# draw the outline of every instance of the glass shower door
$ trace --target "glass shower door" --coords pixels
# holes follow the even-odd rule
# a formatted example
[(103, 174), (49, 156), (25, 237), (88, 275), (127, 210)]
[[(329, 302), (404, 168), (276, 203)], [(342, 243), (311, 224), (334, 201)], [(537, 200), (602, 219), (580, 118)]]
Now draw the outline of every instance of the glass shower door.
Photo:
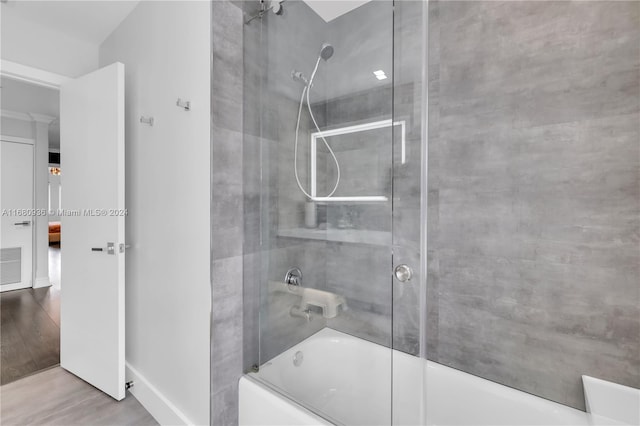
[(390, 277), (393, 295), (393, 350), (392, 423), (398, 425), (428, 425), (426, 415), (426, 342), (427, 326), (434, 318), (428, 318), (427, 289), (435, 289), (431, 282), (427, 288), (426, 270), (427, 258), (427, 193), (426, 189), (427, 117), (426, 57), (427, 2), (407, 0), (394, 2), (394, 69), (393, 122), (402, 124), (402, 132), (395, 132), (393, 140), (394, 173), (393, 178), (392, 237), (393, 273)]
[(254, 352), (255, 379), (334, 424), (387, 425), (392, 423), (393, 283), (392, 236), (395, 166), (399, 160), (394, 141), (406, 139), (407, 122), (394, 120), (393, 1), (353, 2), (349, 1), (323, 2), (326, 7), (313, 2), (291, 0), (282, 4), (282, 14), (268, 11), (245, 26), (245, 146), (260, 175), (251, 177), (256, 189), (252, 199), (259, 204), (259, 240), (250, 234), (253, 260), (245, 266), (245, 283), (250, 276), (247, 298), (257, 298), (254, 305), (257, 335), (248, 343)]

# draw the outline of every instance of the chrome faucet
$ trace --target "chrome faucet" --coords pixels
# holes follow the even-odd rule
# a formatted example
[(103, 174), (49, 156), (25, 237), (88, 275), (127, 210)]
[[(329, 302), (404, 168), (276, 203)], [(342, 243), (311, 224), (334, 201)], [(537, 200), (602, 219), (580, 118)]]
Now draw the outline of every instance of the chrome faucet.
[(302, 284), (302, 273), (300, 269), (295, 267), (288, 270), (285, 276), (284, 282), (288, 286), (290, 290), (294, 290), (290, 287), (300, 287)]

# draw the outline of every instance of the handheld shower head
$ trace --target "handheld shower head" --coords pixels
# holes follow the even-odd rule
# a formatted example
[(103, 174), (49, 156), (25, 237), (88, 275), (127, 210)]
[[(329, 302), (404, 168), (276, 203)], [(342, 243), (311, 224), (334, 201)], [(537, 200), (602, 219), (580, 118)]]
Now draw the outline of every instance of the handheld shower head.
[(292, 76), (294, 80), (301, 81), (306, 84), (301, 94), (296, 124), (294, 148), (294, 162), (293, 166), (296, 183), (303, 194), (311, 200), (314, 200), (315, 196), (310, 194), (305, 190), (300, 181), (297, 164), (298, 152), (298, 144), (301, 115), (304, 102), (306, 97), (306, 103), (310, 117), (321, 139), (334, 161), (337, 175), (335, 184), (332, 190), (326, 197), (332, 197), (338, 188), (341, 177), (340, 165), (334, 152), (322, 133), (313, 113), (310, 97), (310, 93), (313, 87), (313, 83), (320, 64), (321, 59), (326, 61), (332, 57), (334, 53), (334, 47), (325, 41), (322, 45), (313, 70), (308, 81), (305, 79), (303, 74), (297, 71), (292, 71)]
[(319, 56), (326, 61), (332, 57), (334, 52), (334, 48), (331, 44), (324, 42), (321, 48), (320, 54)]

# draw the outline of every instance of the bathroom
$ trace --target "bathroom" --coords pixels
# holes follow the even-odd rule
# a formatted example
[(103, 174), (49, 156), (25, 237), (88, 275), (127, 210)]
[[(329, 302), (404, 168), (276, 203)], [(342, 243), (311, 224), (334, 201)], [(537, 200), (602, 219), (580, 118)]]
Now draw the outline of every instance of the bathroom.
[[(640, 1), (385, 0), (201, 0), (45, 1), (1, 0), (2, 142), (32, 146), (34, 158), (46, 161), (45, 118), (8, 91), (8, 80), (57, 91), (61, 128), (62, 210), (76, 189), (89, 191), (95, 204), (110, 193), (127, 216), (86, 218), (93, 232), (72, 232), (80, 217), (62, 217), (62, 250), (79, 255), (61, 257), (61, 305), (36, 300), (43, 317), (31, 319), (20, 295), (52, 292), (29, 284), (0, 294), (14, 311), (2, 311), (2, 372), (17, 373), (0, 387), (0, 424), (136, 425), (640, 425)], [(55, 358), (26, 372), (21, 339), (42, 347), (41, 319), (57, 315)], [(36, 248), (45, 235), (35, 218), (3, 219), (3, 223), (41, 236), (29, 238)], [(33, 282), (51, 281), (34, 256)], [(107, 235), (106, 221), (117, 222), (117, 236)], [(48, 199), (27, 197), (36, 209)], [(88, 158), (102, 168), (87, 167)]]
[[(236, 23), (236, 35), (243, 34), (242, 129), (242, 198), (234, 226), (243, 231), (242, 341), (232, 343), (243, 356), (239, 408), (240, 424), (595, 424), (637, 424), (640, 404), (639, 181), (640, 8), (632, 2), (424, 2), (402, 1), (319, 2), (289, 1), (267, 3), (243, 2), (243, 24)], [(230, 341), (216, 338), (214, 283), (213, 387), (229, 378), (229, 391), (213, 394), (212, 422), (236, 422), (236, 377), (228, 378), (227, 366), (240, 367), (238, 358), (216, 359), (215, 346), (227, 349)], [(629, 402), (613, 408), (596, 398), (600, 389), (608, 398)], [(238, 328), (241, 313), (233, 313)], [(216, 401), (228, 410), (217, 411)]]

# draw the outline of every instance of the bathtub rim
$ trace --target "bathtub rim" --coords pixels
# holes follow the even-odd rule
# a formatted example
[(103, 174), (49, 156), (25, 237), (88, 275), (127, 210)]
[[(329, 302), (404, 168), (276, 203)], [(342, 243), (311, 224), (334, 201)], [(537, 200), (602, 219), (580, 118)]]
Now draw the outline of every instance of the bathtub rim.
[(320, 422), (319, 425), (323, 424), (322, 422), (330, 425), (341, 426), (345, 426), (344, 424), (323, 413), (322, 414), (316, 411), (307, 404), (302, 403), (291, 395), (266, 381), (259, 378), (254, 371), (241, 376), (238, 382), (239, 385), (242, 380), (246, 380), (252, 384), (263, 388), (265, 391), (270, 392), (277, 398), (288, 404), (293, 405), (298, 410), (311, 417), (315, 418)]
[[(365, 342), (368, 344), (377, 346), (390, 353), (390, 367), (391, 377), (393, 378), (393, 361), (398, 354), (402, 356), (417, 358), (421, 359), (419, 356), (410, 354), (352, 334), (347, 332), (338, 330), (327, 325), (326, 324), (323, 328), (315, 332), (303, 340), (288, 348), (259, 366), (259, 370), (264, 365), (271, 363), (274, 359), (302, 344), (316, 339), (319, 337), (325, 338), (324, 334), (328, 334), (337, 333), (337, 336), (326, 336), (326, 338), (345, 338), (348, 340), (354, 339), (358, 342)], [(331, 424), (338, 426), (346, 426), (346, 424), (325, 413), (325, 412), (315, 408), (309, 404), (301, 401), (292, 394), (266, 380), (261, 377), (259, 372), (251, 371), (243, 375), (239, 380), (243, 377), (247, 377), (255, 384), (261, 385), (268, 390), (276, 393), (278, 397), (283, 398), (297, 407), (316, 416)], [(393, 398), (389, 402), (393, 409)], [(394, 385), (392, 380), (390, 386)]]
[[(487, 382), (493, 386), (535, 399), (545, 404), (550, 404), (565, 411), (586, 416), (587, 425), (605, 425), (624, 424), (615, 419), (587, 412), (522, 390), (511, 387), (489, 379), (469, 373), (451, 366), (426, 359), (391, 348), (379, 344), (330, 327), (325, 326), (302, 341), (279, 354), (262, 364), (266, 365), (270, 363), (276, 358), (292, 350), (297, 346), (315, 338), (324, 333), (337, 334), (350, 340), (363, 341), (367, 344), (379, 346), (391, 352), (392, 367), (395, 371), (393, 364), (396, 359), (401, 359), (405, 357), (422, 361), (425, 369), (433, 368), (447, 370), (456, 375), (462, 375), (476, 381)], [(330, 424), (342, 426), (346, 425), (324, 412), (300, 400), (293, 395), (262, 377), (259, 372), (248, 372), (239, 379), (246, 378), (252, 383), (275, 395), (279, 399), (283, 400), (303, 412)]]

